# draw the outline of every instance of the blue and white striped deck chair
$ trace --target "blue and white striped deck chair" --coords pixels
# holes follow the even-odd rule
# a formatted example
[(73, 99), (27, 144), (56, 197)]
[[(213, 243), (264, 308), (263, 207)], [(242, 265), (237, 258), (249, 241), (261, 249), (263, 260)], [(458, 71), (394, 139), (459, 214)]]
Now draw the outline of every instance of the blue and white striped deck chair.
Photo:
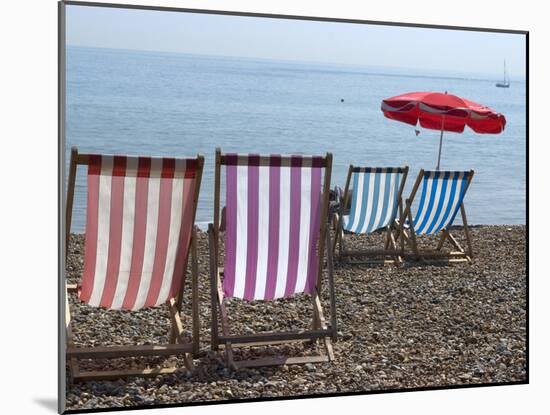
[[(428, 171), (420, 170), (419, 174), (409, 197), (406, 202), (404, 218), (406, 218), (404, 226), (405, 230), (410, 229), (410, 236), (403, 234), (412, 247), (414, 254), (418, 258), (434, 257), (453, 262), (464, 261), (470, 262), (472, 257), (471, 241), (464, 206), (464, 198), (474, 174), (474, 170), (466, 171)], [(449, 231), (460, 209), (467, 246), (466, 252)], [(417, 242), (417, 235), (433, 235), (441, 233), (441, 237), (435, 250), (419, 249)], [(442, 251), (443, 244), (447, 239), (457, 251), (446, 252)], [(420, 186), (420, 199), (418, 205), (413, 213), (413, 202)]]
[[(337, 233), (334, 244), (334, 250), (339, 241), (339, 259), (349, 259), (349, 257), (382, 257), (382, 262), (401, 262), (400, 254), (404, 251), (397, 248), (393, 231), (401, 232), (396, 219), (402, 215), (401, 196), (408, 172), (408, 166), (379, 168), (371, 167), (356, 167), (351, 165), (349, 169), (346, 184), (340, 206), (337, 225)], [(345, 233), (362, 234), (369, 234), (383, 228), (386, 233), (384, 249), (372, 250), (358, 250), (352, 251), (346, 249), (344, 238)], [(354, 260), (353, 262), (368, 263), (381, 261), (362, 261)], [(389, 255), (394, 260), (386, 260)], [(348, 202), (351, 194), (351, 203)]]

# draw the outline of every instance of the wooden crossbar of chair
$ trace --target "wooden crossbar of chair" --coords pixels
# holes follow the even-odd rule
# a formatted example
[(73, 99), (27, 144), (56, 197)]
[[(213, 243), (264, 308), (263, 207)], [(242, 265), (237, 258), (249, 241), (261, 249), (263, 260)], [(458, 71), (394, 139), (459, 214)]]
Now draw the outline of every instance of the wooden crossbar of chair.
[[(169, 318), (171, 326), (169, 335), (171, 341), (167, 344), (111, 346), (83, 347), (75, 347), (71, 326), (71, 313), (69, 301), (69, 294), (78, 291), (78, 284), (70, 284), (65, 281), (65, 297), (66, 351), (69, 370), (73, 381), (100, 380), (108, 380), (135, 376), (148, 377), (174, 373), (183, 369), (178, 367), (111, 370), (81, 370), (79, 359), (103, 359), (154, 356), (160, 356), (183, 355), (186, 370), (191, 370), (193, 366), (193, 357), (199, 353), (199, 314), (197, 241), (196, 229), (193, 225), (190, 249), (191, 258), (192, 314), (192, 337), (191, 341), (186, 340), (181, 316), (183, 293), (185, 282), (185, 272), (177, 297), (168, 299)], [(77, 149), (72, 147), (68, 180), (68, 189), (66, 205), (66, 257), (68, 252), (77, 167), (79, 165), (87, 165), (91, 156), (87, 154), (79, 154)], [(193, 200), (193, 224), (195, 219), (204, 162), (203, 156), (198, 155), (197, 160), (196, 179)], [(187, 269), (188, 257), (186, 256), (183, 269)]]

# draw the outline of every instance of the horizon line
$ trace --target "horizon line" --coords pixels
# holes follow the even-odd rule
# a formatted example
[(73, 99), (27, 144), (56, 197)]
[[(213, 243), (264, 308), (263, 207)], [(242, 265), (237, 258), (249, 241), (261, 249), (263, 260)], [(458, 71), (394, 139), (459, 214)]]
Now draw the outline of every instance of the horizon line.
[[(453, 72), (451, 70), (441, 70), (431, 71), (426, 68), (397, 67), (362, 63), (349, 63), (309, 60), (286, 59), (250, 56), (230, 55), (220, 55), (182, 51), (166, 50), (141, 49), (137, 48), (104, 46), (96, 46), (73, 44), (67, 43), (66, 47), (115, 50), (138, 52), (162, 53), (169, 54), (221, 58), (230, 58), (246, 60), (254, 60), (280, 62), (298, 64), (310, 64), (342, 66), (369, 69), (387, 69), (397, 71), (404, 71), (409, 70), (419, 72), (423, 71), (435, 78), (454, 79), (464, 79), (480, 81), (490, 81), (499, 80), (496, 78), (479, 78), (479, 76), (485, 76), (489, 77), (491, 74), (483, 72), (454, 72), (456, 74), (474, 76), (466, 78), (462, 76), (452, 76)], [(526, 83), (526, 76), (512, 76), (509, 79), (515, 82), (522, 83)], [(389, 75), (418, 76), (427, 76), (419, 74), (412, 75), (400, 74), (374, 73), (369, 73), (369, 75)], [(447, 73), (449, 76), (442, 76)]]

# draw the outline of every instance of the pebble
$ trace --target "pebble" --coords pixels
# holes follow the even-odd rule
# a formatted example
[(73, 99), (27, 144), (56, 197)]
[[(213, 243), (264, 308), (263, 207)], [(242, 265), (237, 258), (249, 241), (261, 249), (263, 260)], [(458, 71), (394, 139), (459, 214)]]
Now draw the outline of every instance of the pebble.
[(316, 369), (315, 365), (311, 363), (306, 363), (305, 366), (308, 371), (315, 371)]
[[(67, 383), (67, 409), (73, 410), (233, 399), (291, 396), (332, 392), (343, 392), (519, 381), (526, 380), (526, 255), (524, 226), (476, 226), (471, 229), (475, 262), (441, 267), (409, 263), (405, 267), (351, 265), (336, 262), (334, 272), (338, 326), (338, 341), (333, 344), (336, 361), (234, 371), (225, 366), (223, 352), (210, 352), (210, 291), (208, 275), (209, 260), (206, 233), (198, 232), (200, 316), (200, 347), (205, 354), (194, 360), (195, 370), (151, 378), (132, 378), (101, 382)], [(108, 311), (85, 306), (73, 296), (71, 301), (75, 344), (82, 346), (121, 344), (147, 344), (167, 342), (170, 326), (167, 307), (150, 308), (135, 313), (124, 311)], [(305, 329), (311, 325), (311, 299), (301, 294), (293, 299), (283, 299), (268, 303), (230, 300), (228, 305), (232, 333), (272, 330)], [(283, 346), (235, 350), (235, 359), (243, 359), (282, 355), (305, 356), (323, 351), (321, 345), (295, 343)], [(147, 357), (136, 359), (114, 359), (95, 362), (83, 361), (82, 368), (94, 370), (149, 366), (160, 367), (174, 363), (183, 368), (182, 357), (163, 358)], [(67, 263), (67, 277), (70, 282), (78, 282), (83, 268), (84, 237), (72, 235)], [(383, 246), (383, 235), (377, 233), (366, 237), (346, 236), (350, 249)], [(191, 313), (189, 284), (183, 300), (184, 325), (188, 324)], [(331, 321), (326, 282), (320, 293), (326, 320)], [(436, 240), (422, 235), (422, 243), (428, 245)], [(463, 244), (462, 234), (457, 230), (455, 237)]]

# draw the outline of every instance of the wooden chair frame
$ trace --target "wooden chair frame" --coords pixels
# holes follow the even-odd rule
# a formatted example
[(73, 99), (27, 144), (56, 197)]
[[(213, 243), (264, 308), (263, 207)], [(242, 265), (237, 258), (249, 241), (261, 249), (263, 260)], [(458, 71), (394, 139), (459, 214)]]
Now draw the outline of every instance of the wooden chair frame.
[[(78, 284), (68, 284), (65, 279), (66, 288), (65, 293), (66, 354), (71, 377), (75, 381), (116, 379), (131, 376), (147, 377), (174, 373), (181, 369), (176, 367), (153, 369), (137, 369), (94, 371), (82, 371), (79, 367), (79, 359), (95, 359), (156, 356), (184, 355), (185, 365), (189, 370), (193, 368), (193, 357), (199, 354), (199, 309), (197, 245), (196, 229), (193, 225), (190, 247), (191, 258), (192, 294), (192, 338), (191, 343), (185, 339), (181, 314), (185, 276), (184, 272), (180, 289), (177, 297), (168, 299), (171, 327), (170, 344), (148, 345), (136, 345), (88, 347), (78, 347), (74, 345), (71, 327), (71, 313), (68, 299), (69, 293), (75, 293), (78, 289)], [(77, 148), (73, 147), (71, 153), (68, 181), (68, 190), (66, 208), (66, 227), (65, 244), (67, 257), (70, 232), (77, 166), (89, 164), (89, 154), (79, 154)], [(203, 155), (197, 155), (196, 182), (193, 203), (193, 223), (194, 223), (204, 163)], [(184, 269), (187, 269), (189, 251), (184, 263)]]
[[(333, 361), (334, 357), (332, 340), (336, 341), (337, 335), (336, 309), (333, 272), (333, 262), (330, 239), (330, 234), (327, 230), (327, 222), (332, 156), (329, 152), (323, 159), (323, 167), (325, 167), (320, 227), (320, 236), (317, 248), (319, 261), (318, 272), (315, 289), (311, 296), (313, 313), (312, 329), (308, 330), (276, 332), (264, 332), (260, 333), (235, 335), (230, 333), (229, 320), (222, 287), (223, 268), (218, 266), (219, 262), (220, 189), (221, 179), (221, 166), (226, 164), (226, 157), (217, 147), (215, 161), (215, 179), (214, 224), (209, 224), (208, 233), (209, 237), (210, 257), (211, 306), (212, 314), (211, 345), (212, 350), (219, 350), (219, 346), (223, 345), (225, 349), (225, 358), (227, 366), (235, 370), (246, 367), (272, 366), (286, 364), (300, 364)], [(318, 341), (322, 341), (327, 355), (296, 357), (284, 356), (237, 361), (233, 360), (233, 348), (265, 346), (304, 341)], [(327, 258), (328, 281), (331, 315), (329, 328), (324, 317), (319, 295), (324, 262), (323, 252), (326, 248)], [(283, 165), (290, 162), (290, 157), (282, 156)], [(219, 332), (219, 322), (222, 330), (221, 336)], [(247, 164), (243, 159), (242, 165)]]
[[(402, 264), (404, 252), (404, 242), (398, 248), (397, 243), (398, 240), (404, 241), (400, 236), (403, 231), (400, 220), (395, 219), (392, 223), (385, 227), (384, 231), (386, 235), (384, 248), (376, 250), (350, 250), (346, 249), (345, 238), (346, 233), (343, 228), (343, 217), (347, 210), (350, 196), (350, 186), (352, 174), (360, 171), (365, 168), (350, 165), (348, 171), (342, 202), (339, 207), (335, 225), (335, 236), (332, 251), (336, 253), (336, 247), (338, 244), (338, 260), (356, 264), (381, 264), (394, 263), (397, 265)], [(401, 167), (403, 176), (398, 191), (398, 217), (403, 216), (403, 211), (402, 194), (407, 177), (409, 168), (408, 166)], [(370, 259), (362, 260), (352, 260), (351, 257), (365, 257)], [(379, 259), (374, 259), (378, 257), (382, 257)], [(394, 259), (387, 259), (391, 257)]]
[[(402, 226), (401, 238), (401, 243), (406, 242), (412, 252), (415, 259), (427, 263), (432, 263), (437, 264), (441, 263), (472, 262), (473, 252), (470, 233), (465, 210), (464, 203), (461, 203), (460, 209), (467, 246), (463, 248), (447, 228), (442, 229), (440, 238), (435, 249), (424, 248), (420, 248), (417, 240), (418, 236), (415, 231), (412, 215), (412, 203), (424, 176), (425, 170), (421, 169), (411, 191), (410, 197), (406, 199), (406, 205), (405, 210), (400, 218), (400, 223), (404, 224), (408, 219), (410, 236), (404, 226)], [(455, 250), (448, 252), (442, 251), (443, 246), (447, 239)], [(471, 169), (464, 192), (467, 192), (475, 171)]]

